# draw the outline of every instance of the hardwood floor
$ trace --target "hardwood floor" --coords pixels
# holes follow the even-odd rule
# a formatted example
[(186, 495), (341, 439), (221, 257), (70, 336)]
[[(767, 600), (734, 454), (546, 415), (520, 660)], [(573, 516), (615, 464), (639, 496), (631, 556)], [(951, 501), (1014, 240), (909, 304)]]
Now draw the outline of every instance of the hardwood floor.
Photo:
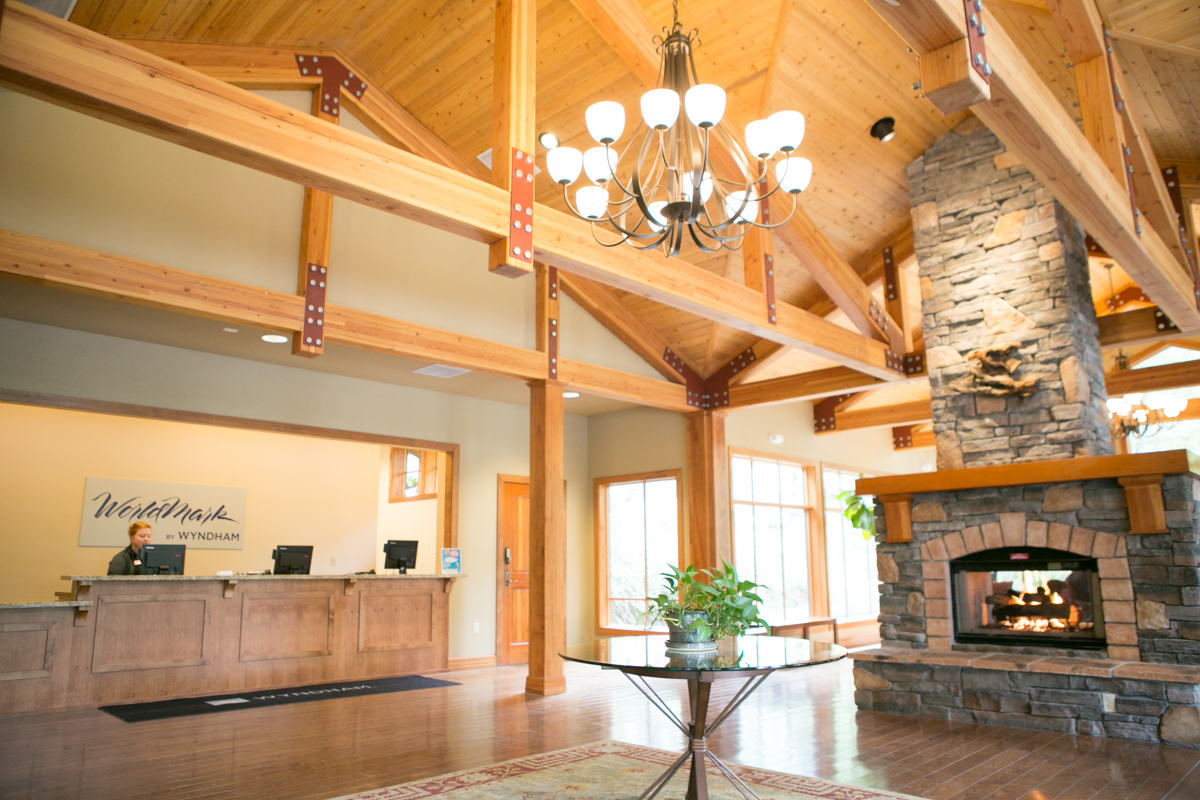
[[(0, 798), (206, 798), (328, 798), (605, 739), (680, 750), (682, 737), (620, 674), (568, 663), (568, 694), (548, 698), (523, 695), (523, 666), (444, 674), (460, 686), (133, 724), (129, 725), (93, 709), (0, 719)], [(1200, 796), (1200, 751), (1097, 738), (932, 720), (856, 710), (849, 662), (774, 674), (712, 738), (713, 750), (727, 761), (942, 800), (1197, 800)], [(713, 690), (714, 706), (731, 696), (740, 682), (720, 681)], [(679, 702), (685, 695), (682, 683), (660, 681), (664, 694)]]

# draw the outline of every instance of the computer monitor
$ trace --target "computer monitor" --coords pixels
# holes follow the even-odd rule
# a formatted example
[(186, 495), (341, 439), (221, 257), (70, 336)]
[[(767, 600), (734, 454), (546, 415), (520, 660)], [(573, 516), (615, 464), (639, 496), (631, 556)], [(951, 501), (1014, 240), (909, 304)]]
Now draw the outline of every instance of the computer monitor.
[(384, 569), (398, 569), (400, 574), (406, 574), (408, 569), (414, 569), (417, 555), (418, 542), (406, 540), (389, 540), (383, 548), (385, 555)]
[(140, 555), (142, 575), (183, 575), (185, 558), (186, 545), (178, 544), (148, 544), (141, 546)]
[(309, 575), (313, 551), (313, 546), (280, 545), (271, 553), (274, 560), (273, 574), (280, 575), (292, 574), (299, 575)]

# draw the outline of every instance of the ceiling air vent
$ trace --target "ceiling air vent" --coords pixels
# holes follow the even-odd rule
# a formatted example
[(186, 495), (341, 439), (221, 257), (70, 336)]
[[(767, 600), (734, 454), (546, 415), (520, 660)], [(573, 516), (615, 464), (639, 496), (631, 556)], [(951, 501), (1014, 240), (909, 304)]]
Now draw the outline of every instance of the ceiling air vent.
[(419, 369), (413, 370), (413, 373), (423, 375), (446, 379), (455, 377), (469, 372), (471, 370), (439, 364), (433, 364)]

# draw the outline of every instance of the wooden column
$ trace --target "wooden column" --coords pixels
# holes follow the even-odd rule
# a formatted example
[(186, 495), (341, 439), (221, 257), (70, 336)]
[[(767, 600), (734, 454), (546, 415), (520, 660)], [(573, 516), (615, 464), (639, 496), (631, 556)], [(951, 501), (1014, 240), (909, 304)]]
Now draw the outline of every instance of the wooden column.
[(733, 563), (731, 523), (729, 470), (725, 434), (725, 412), (707, 410), (687, 414), (687, 458), (688, 474), (690, 563), (699, 568), (719, 568), (723, 561)]
[(544, 695), (563, 693), (566, 689), (562, 660), (557, 651), (566, 644), (566, 547), (563, 451), (563, 410), (562, 385), (555, 381), (531, 381), (530, 427), (530, 527), (529, 673), (526, 682), (526, 692)]
[(536, 12), (537, 0), (497, 0), (494, 58), (493, 143), (492, 149), (493, 183), (509, 192), (510, 225), (507, 236), (491, 245), (489, 252), (489, 271), (508, 277), (519, 277), (532, 271), (532, 226), (536, 223), (532, 215), (535, 133)]
[[(305, 322), (312, 318), (314, 324), (306, 324), (292, 335), (292, 354), (315, 358), (322, 354), (324, 341), (323, 325), (317, 326), (315, 320), (324, 321), (324, 301), (327, 282), (333, 209), (333, 195), (305, 187), (298, 271), (298, 294), (306, 299)], [(324, 99), (324, 85), (313, 91), (313, 115), (337, 125), (340, 117), (328, 111), (329, 105)]]

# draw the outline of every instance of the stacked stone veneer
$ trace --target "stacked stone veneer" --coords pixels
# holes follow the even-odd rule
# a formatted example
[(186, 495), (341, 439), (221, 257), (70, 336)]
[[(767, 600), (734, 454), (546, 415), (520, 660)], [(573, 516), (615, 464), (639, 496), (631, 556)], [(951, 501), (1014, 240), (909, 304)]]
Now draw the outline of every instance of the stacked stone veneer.
[[(913, 501), (912, 543), (885, 543), (886, 519), (877, 506), (877, 524), (882, 529), (877, 550), (881, 597), (879, 620), (884, 646), (936, 650), (981, 651), (1050, 656), (1054, 655), (1200, 665), (1200, 505), (1196, 502), (1200, 481), (1189, 475), (1169, 475), (1164, 477), (1163, 492), (1169, 533), (1130, 535), (1125, 491), (1115, 479), (915, 494)], [(1108, 651), (1014, 646), (955, 644), (949, 587), (948, 561), (979, 550), (1011, 546), (1050, 547), (1098, 559)]]
[(1200, 747), (1200, 667), (1166, 667), (1138, 662), (951, 653), (906, 654), (902, 652), (866, 651), (854, 654), (855, 699), (859, 709), (910, 714), (937, 719), (993, 724)]
[[(908, 168), (914, 223), (914, 242), (921, 278), (923, 319), (939, 470), (1113, 453), (1105, 405), (1106, 395), (1098, 330), (1091, 298), (1084, 231), (992, 133), (973, 118), (939, 140)], [(997, 397), (963, 392), (953, 385), (967, 374), (974, 351), (1013, 342), (1020, 343), (1018, 378), (1039, 377), (1032, 395), (1024, 398), (1014, 395)]]

